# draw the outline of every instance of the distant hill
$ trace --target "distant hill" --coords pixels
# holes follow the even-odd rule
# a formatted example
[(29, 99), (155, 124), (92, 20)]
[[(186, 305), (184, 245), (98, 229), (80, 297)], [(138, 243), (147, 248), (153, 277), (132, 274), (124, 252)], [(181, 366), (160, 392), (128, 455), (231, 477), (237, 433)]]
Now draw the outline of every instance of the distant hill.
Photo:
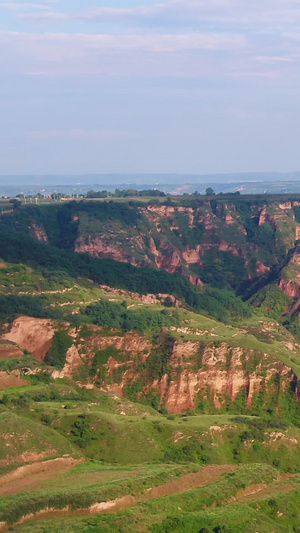
[(14, 196), (22, 192), (26, 194), (35, 194), (41, 191), (52, 192), (56, 191), (68, 194), (84, 194), (91, 189), (98, 190), (104, 189), (112, 191), (116, 188), (128, 188), (147, 189), (156, 187), (168, 193), (179, 192), (204, 192), (207, 187), (212, 187), (218, 192), (234, 192), (239, 189), (243, 193), (253, 194), (266, 191), (270, 193), (279, 192), (300, 192), (300, 172), (283, 173), (275, 172), (258, 172), (252, 173), (214, 174), (209, 175), (183, 174), (104, 174), (72, 175), (0, 175), (0, 196)]

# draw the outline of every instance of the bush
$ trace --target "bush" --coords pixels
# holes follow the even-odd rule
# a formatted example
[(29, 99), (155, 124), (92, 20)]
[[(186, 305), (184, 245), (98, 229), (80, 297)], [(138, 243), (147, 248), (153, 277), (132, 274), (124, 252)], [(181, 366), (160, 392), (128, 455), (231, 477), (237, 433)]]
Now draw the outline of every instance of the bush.
[(45, 359), (45, 363), (51, 366), (54, 366), (61, 369), (64, 367), (66, 360), (66, 354), (67, 350), (71, 347), (72, 343), (72, 338), (68, 335), (66, 331), (61, 330), (56, 332), (55, 333), (52, 345), (50, 349), (47, 353)]
[(92, 438), (92, 434), (88, 417), (84, 414), (81, 414), (73, 424), (71, 429), (71, 433), (75, 438), (75, 442), (80, 448), (84, 448), (88, 445)]

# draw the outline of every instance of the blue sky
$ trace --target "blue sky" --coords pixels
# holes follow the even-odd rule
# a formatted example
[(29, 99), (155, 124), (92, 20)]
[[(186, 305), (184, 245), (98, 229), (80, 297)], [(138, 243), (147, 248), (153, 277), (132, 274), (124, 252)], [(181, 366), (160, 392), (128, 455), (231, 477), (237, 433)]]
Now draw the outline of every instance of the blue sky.
[(0, 0), (0, 174), (105, 173), (222, 173), (250, 171), (285, 171), (300, 170), (300, 0), (131, 0), (34, 0), (28, 1)]

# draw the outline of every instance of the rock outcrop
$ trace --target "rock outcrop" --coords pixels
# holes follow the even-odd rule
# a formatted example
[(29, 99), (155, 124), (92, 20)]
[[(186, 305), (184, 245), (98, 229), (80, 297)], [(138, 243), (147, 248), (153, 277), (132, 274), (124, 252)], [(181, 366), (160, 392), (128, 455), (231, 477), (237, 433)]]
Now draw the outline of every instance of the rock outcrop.
[(18, 345), (22, 350), (26, 350), (35, 356), (38, 360), (43, 361), (47, 352), (50, 349), (55, 331), (55, 327), (54, 322), (46, 319), (37, 319), (24, 316), (16, 319), (13, 323), (10, 331), (2, 336), (2, 339), (10, 341)]
[[(150, 342), (145, 336), (130, 332), (124, 334), (112, 331), (108, 335), (98, 326), (73, 327), (65, 323), (63, 326), (73, 340), (73, 344), (67, 351), (65, 364), (63, 370), (53, 370), (52, 377), (57, 378), (69, 377), (76, 380), (78, 384), (89, 388), (98, 387), (121, 396), (132, 389), (138, 392), (137, 400), (145, 398), (152, 392), (159, 396), (159, 405), (166, 407), (169, 412), (177, 414), (190, 410), (207, 409), (207, 411), (223, 409), (237, 401), (244, 401), (244, 407), (251, 408), (254, 401), (261, 392), (267, 397), (273, 397), (291, 389), (291, 383), (297, 379), (291, 369), (279, 360), (269, 355), (250, 348), (234, 347), (225, 342), (180, 339), (165, 345)], [(9, 340), (17, 343), (20, 348), (28, 350), (41, 361), (49, 349), (57, 326), (53, 321), (21, 317), (14, 322), (10, 331), (2, 336), (2, 340)], [(2, 380), (12, 380), (21, 384), (22, 376), (18, 373), (0, 376)], [(107, 354), (107, 358), (95, 367), (94, 359), (99, 352)], [(154, 354), (164, 352), (164, 368)], [(299, 394), (298, 388), (294, 386), (295, 394)]]

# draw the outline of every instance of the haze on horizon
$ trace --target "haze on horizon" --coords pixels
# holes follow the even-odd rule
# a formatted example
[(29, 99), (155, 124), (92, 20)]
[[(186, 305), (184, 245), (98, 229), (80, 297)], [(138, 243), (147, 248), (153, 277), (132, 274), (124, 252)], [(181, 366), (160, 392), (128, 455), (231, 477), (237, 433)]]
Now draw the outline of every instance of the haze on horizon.
[(26, 0), (20, 1), (0, 1), (0, 61), (1, 77), (0, 174), (167, 173), (215, 174), (220, 173), (268, 171), (286, 172), (300, 169), (298, 140), (300, 136), (300, 55), (299, 46), (300, 0), (269, 0), (248, 2), (244, 0), (110, 0)]

